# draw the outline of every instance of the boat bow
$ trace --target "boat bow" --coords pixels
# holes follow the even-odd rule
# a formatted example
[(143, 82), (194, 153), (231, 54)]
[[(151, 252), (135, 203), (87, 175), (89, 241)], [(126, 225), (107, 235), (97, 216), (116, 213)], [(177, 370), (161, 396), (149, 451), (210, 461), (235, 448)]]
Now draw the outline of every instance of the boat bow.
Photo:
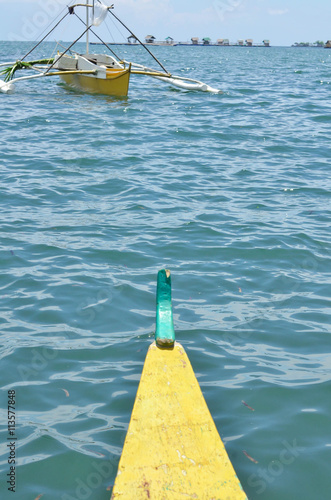
[(207, 406), (187, 355), (182, 345), (175, 341), (172, 320), (170, 271), (163, 270), (158, 273), (157, 288), (157, 304), (155, 341), (149, 347), (139, 385), (111, 499), (135, 500), (177, 500), (181, 498), (242, 500), (247, 499), (216, 428)]

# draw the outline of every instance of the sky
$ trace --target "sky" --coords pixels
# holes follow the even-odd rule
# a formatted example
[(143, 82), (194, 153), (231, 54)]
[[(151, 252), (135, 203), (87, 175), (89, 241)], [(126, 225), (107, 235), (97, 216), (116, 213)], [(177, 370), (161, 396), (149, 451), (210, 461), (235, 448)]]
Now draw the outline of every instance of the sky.
[[(154, 35), (157, 40), (163, 40), (169, 35), (177, 41), (188, 41), (193, 37), (210, 37), (214, 42), (219, 38), (227, 38), (234, 43), (239, 39), (252, 38), (255, 43), (260, 43), (265, 39), (269, 39), (272, 45), (291, 45), (296, 42), (310, 42), (331, 40), (331, 0), (161, 0), (113, 0), (115, 7), (114, 12), (139, 38), (144, 39), (146, 35)], [(69, 0), (0, 0), (2, 6), (0, 20), (0, 40), (19, 40), (32, 41), (40, 39), (41, 34), (57, 16), (66, 11), (66, 5), (76, 3)], [(98, 33), (107, 41), (124, 42), (127, 34), (124, 28), (117, 29), (110, 20), (106, 25), (99, 26)], [(78, 22), (64, 25), (51, 35), (50, 40), (72, 40), (82, 32), (82, 25)], [(76, 10), (84, 18), (85, 12), (81, 8)], [(68, 20), (73, 21), (70, 15)]]

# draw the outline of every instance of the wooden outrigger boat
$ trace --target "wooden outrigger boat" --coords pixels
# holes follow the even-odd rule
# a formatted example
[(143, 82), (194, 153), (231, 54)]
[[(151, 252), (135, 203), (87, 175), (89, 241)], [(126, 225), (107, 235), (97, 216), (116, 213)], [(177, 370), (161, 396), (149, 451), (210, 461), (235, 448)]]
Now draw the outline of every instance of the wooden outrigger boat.
[[(92, 4), (86, 3), (77, 3), (68, 7), (68, 11), (62, 18), (32, 49), (19, 60), (15, 62), (0, 64), (0, 74), (4, 75), (4, 80), (0, 80), (0, 92), (9, 93), (15, 91), (15, 84), (25, 80), (30, 80), (53, 76), (59, 76), (67, 85), (80, 91), (115, 96), (127, 96), (131, 74), (142, 75), (153, 77), (177, 87), (189, 90), (198, 90), (218, 93), (221, 92), (200, 81), (173, 75), (165, 69), (163, 65), (139, 39), (113, 12), (113, 5), (109, 6), (104, 5), (100, 0), (93, 0)], [(109, 14), (128, 30), (131, 35), (141, 44), (158, 64), (161, 69), (157, 70), (133, 62), (129, 62), (117, 56), (112, 48), (104, 42), (95, 32), (93, 28), (100, 25)], [(49, 59), (27, 61), (26, 59), (58, 26), (68, 15), (74, 15), (83, 23), (85, 28), (82, 34), (68, 47), (64, 51)], [(108, 50), (111, 54), (90, 54), (89, 47), (89, 32), (94, 34)], [(83, 55), (73, 51), (73, 46), (86, 34), (86, 51)], [(16, 70), (34, 70), (37, 74), (14, 78)], [(82, 20), (76, 12), (77, 7), (86, 7), (86, 21)]]
[(158, 272), (156, 326), (155, 341), (150, 345), (146, 358), (114, 486), (111, 499), (132, 500), (177, 500), (183, 498), (214, 500), (242, 500), (247, 499), (228, 456), (209, 411), (188, 358), (182, 345), (175, 341), (171, 301), (171, 279), (169, 270), (162, 270)]

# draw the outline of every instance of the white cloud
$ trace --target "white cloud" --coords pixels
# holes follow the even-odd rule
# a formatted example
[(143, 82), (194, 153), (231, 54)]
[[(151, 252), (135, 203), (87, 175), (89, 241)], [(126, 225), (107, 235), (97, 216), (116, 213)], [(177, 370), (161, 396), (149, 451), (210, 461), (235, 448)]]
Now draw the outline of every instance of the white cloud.
[(289, 12), (289, 9), (269, 9), (268, 12), (270, 15), (275, 16), (283, 15)]
[(212, 5), (205, 8), (200, 7), (197, 9), (184, 10), (177, 7), (172, 0), (123, 0), (116, 10), (114, 11), (122, 20), (142, 37), (148, 33), (152, 34), (160, 40), (169, 35), (173, 37), (177, 40), (185, 39), (191, 36), (199, 36), (200, 32), (205, 36), (209, 35), (209, 31), (215, 22), (215, 17), (218, 21), (215, 10)]

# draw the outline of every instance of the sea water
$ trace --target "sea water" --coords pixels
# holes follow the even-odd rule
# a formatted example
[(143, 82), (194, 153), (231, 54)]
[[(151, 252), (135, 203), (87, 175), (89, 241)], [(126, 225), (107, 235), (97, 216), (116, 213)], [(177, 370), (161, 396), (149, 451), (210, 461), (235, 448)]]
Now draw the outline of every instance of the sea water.
[[(0, 196), (1, 266), (0, 287), (1, 307), (1, 421), (0, 444), (1, 498), (20, 500), (106, 500), (110, 497), (144, 361), (155, 327), (155, 298), (157, 270), (168, 267), (172, 272), (174, 321), (177, 338), (186, 349), (212, 415), (249, 500), (327, 500), (331, 498), (330, 474), (331, 450), (331, 330), (330, 323), (331, 221), (330, 140), (331, 112), (331, 51), (320, 49), (220, 47), (177, 47), (155, 47), (154, 52), (171, 73), (201, 80), (223, 91), (223, 95), (183, 91), (147, 77), (132, 76), (128, 98), (121, 99), (74, 92), (51, 78), (18, 84), (13, 95), (0, 95), (1, 192)], [(1, 62), (14, 60), (28, 49), (28, 44), (0, 43)], [(139, 47), (115, 47), (122, 57), (157, 67)], [(10, 394), (15, 395), (15, 434), (9, 434), (7, 413)], [(54, 46), (45, 44), (38, 49), (37, 57), (48, 56)], [(13, 450), (16, 470), (7, 463)], [(16, 494), (8, 490), (12, 473)]]

